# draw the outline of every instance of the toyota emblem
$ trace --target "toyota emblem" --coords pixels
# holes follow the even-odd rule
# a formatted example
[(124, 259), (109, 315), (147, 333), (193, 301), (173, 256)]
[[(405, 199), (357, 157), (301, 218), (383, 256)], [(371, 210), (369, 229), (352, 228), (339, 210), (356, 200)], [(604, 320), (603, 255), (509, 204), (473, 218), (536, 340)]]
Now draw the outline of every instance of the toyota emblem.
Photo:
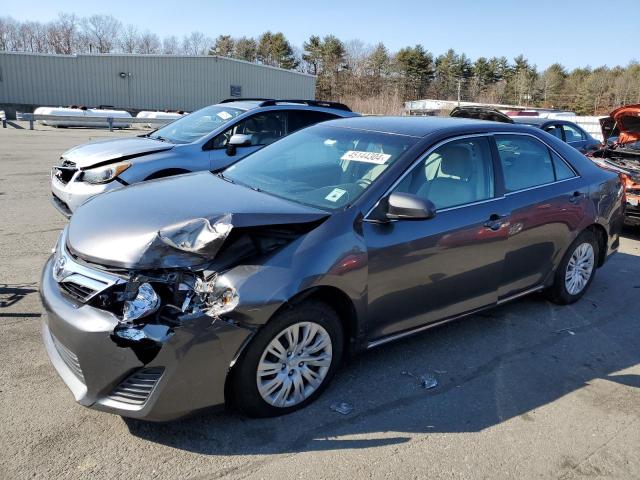
[(54, 265), (53, 272), (54, 277), (57, 281), (61, 281), (64, 277), (66, 264), (66, 259), (63, 255), (56, 260)]

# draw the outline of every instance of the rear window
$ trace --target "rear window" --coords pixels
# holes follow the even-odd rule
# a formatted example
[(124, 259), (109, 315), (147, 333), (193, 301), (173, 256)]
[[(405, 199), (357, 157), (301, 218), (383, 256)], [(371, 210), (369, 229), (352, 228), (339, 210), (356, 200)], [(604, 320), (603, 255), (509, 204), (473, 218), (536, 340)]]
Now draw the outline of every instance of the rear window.
[(506, 191), (512, 192), (551, 183), (555, 180), (554, 166), (549, 149), (541, 142), (529, 136), (517, 135), (495, 135), (496, 142), (503, 171)]

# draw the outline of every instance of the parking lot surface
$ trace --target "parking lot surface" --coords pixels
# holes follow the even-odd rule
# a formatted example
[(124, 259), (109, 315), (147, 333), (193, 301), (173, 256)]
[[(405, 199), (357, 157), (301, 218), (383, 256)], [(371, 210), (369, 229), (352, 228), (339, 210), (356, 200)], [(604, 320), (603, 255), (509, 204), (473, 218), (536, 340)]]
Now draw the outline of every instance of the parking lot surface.
[[(361, 355), (344, 365), (327, 391), (313, 405), (291, 415), (273, 419), (249, 419), (232, 412), (206, 413), (172, 423), (153, 424), (129, 420), (79, 407), (47, 359), (40, 336), (42, 310), (38, 296), (39, 272), (65, 221), (49, 203), (49, 169), (65, 149), (91, 139), (127, 136), (135, 133), (77, 129), (41, 129), (34, 131), (0, 128), (0, 478), (90, 478), (94, 479), (167, 478), (194, 479), (235, 478), (336, 478), (640, 478), (640, 308), (640, 230), (625, 232), (619, 252), (598, 272), (590, 290), (580, 302), (566, 307), (555, 306), (538, 294)], [(405, 373), (434, 376), (439, 384), (431, 389), (421, 388), (417, 379)], [(337, 402), (348, 402), (354, 409), (346, 416), (329, 408)]]

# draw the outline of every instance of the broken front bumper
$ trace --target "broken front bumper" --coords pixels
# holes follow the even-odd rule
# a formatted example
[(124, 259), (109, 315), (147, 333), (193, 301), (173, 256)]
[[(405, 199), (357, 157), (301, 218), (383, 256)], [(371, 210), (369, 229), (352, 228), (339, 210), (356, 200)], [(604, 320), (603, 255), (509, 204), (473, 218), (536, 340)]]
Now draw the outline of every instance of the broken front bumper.
[(172, 335), (161, 341), (159, 351), (152, 360), (145, 364), (139, 359), (134, 347), (119, 347), (110, 336), (119, 322), (113, 314), (87, 305), (79, 305), (62, 293), (52, 274), (52, 259), (48, 260), (43, 270), (40, 289), (42, 302), (46, 311), (43, 326), (43, 340), (52, 363), (79, 403), (85, 406), (125, 416), (155, 421), (164, 421), (178, 418), (194, 410), (224, 404), (224, 387), (230, 365), (251, 334), (251, 330), (240, 327), (221, 319), (214, 319), (206, 315), (194, 318), (174, 328)]
[(51, 186), (53, 198), (52, 203), (55, 208), (66, 217), (69, 218), (78, 207), (91, 198), (99, 194), (118, 189), (123, 187), (123, 184), (115, 180), (105, 184), (91, 184), (79, 181), (76, 182), (77, 174), (66, 184), (52, 174), (51, 177)]

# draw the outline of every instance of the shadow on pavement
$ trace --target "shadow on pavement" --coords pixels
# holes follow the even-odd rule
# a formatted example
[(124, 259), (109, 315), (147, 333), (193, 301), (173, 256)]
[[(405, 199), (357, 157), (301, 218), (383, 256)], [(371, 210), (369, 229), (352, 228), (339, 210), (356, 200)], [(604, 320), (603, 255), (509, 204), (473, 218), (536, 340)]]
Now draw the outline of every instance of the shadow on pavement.
[[(634, 387), (640, 387), (640, 377), (615, 373), (640, 363), (640, 327), (627, 299), (637, 296), (626, 272), (640, 272), (640, 256), (618, 253), (600, 270), (586, 296), (574, 305), (558, 306), (547, 302), (542, 295), (534, 295), (483, 313), (362, 354), (344, 365), (327, 391), (313, 404), (302, 410), (283, 417), (268, 419), (250, 419), (234, 413), (201, 413), (190, 418), (164, 424), (125, 420), (131, 433), (146, 440), (197, 453), (212, 455), (269, 454), (338, 449), (359, 449), (407, 442), (411, 433), (476, 432), (518, 416), (524, 421), (536, 421), (531, 412), (593, 382), (607, 380)], [(425, 390), (411, 376), (401, 375), (402, 370), (417, 374), (430, 373), (439, 380), (436, 388)], [(333, 402), (349, 402), (355, 408), (350, 415), (342, 416), (329, 408)]]
[[(36, 284), (0, 284), (0, 309), (8, 308), (18, 303), (28, 295), (37, 292), (37, 288), (33, 288)], [(41, 317), (41, 313), (23, 313), (7, 312), (3, 310), (0, 310), (0, 318), (16, 318)]]

